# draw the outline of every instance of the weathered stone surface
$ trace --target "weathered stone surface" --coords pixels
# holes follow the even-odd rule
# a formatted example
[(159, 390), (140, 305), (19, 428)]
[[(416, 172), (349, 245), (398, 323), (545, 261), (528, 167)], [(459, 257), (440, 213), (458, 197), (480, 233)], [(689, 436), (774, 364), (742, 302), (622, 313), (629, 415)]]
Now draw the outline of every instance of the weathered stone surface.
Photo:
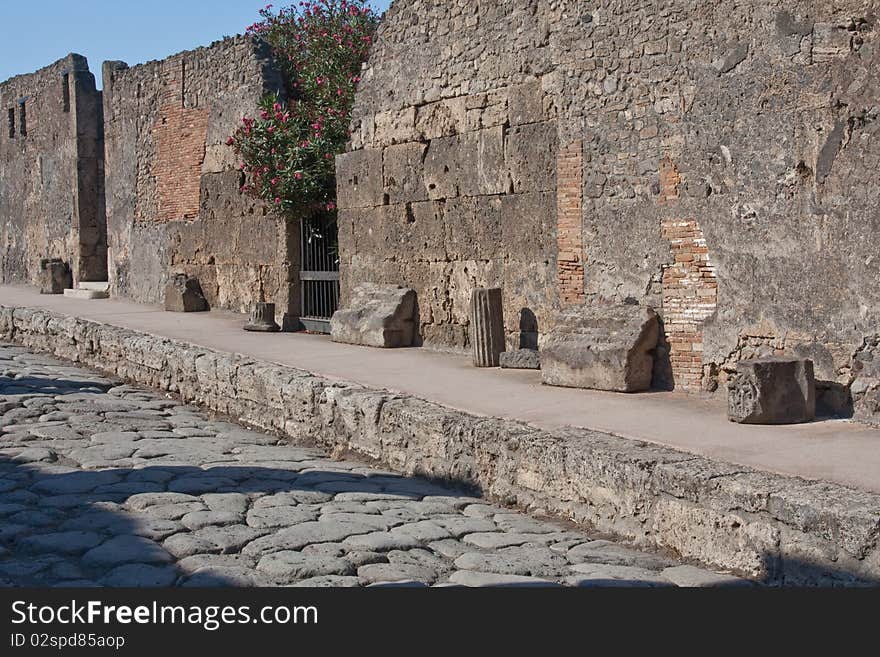
[[(103, 537), (93, 532), (79, 531), (69, 531), (28, 536), (21, 540), (21, 544), (33, 552), (60, 554), (75, 554), (84, 552), (102, 542)], [(18, 525), (24, 529), (31, 529), (26, 526)]]
[(176, 275), (166, 284), (165, 292), (164, 309), (169, 312), (204, 312), (210, 309), (198, 279), (184, 275)]
[(106, 277), (107, 257), (106, 222), (99, 193), (103, 180), (100, 154), (103, 149), (103, 127), (101, 123), (101, 94), (84, 56), (72, 54), (34, 73), (14, 77), (0, 83), (4, 122), (3, 139), (0, 145), (0, 187), (3, 191), (0, 204), (0, 281), (36, 284), (44, 294), (61, 294), (76, 281), (100, 280)]
[(171, 586), (179, 575), (173, 567), (163, 567), (141, 564), (128, 564), (116, 568), (100, 581), (103, 586), (117, 588), (165, 588)]
[(541, 370), (541, 359), (540, 354), (537, 350), (529, 349), (519, 349), (519, 350), (503, 352), (500, 356), (500, 366), (504, 369)]
[(559, 586), (550, 580), (535, 577), (518, 575), (489, 573), (462, 570), (453, 574), (449, 581), (454, 584), (469, 587), (509, 587), (513, 588), (528, 587), (535, 587), (542, 588)]
[[(426, 344), (465, 350), (469, 289), (503, 286), (509, 347), (520, 308), (534, 311), (544, 331), (555, 307), (587, 298), (619, 303), (629, 299), (663, 310), (665, 332), (659, 376), (671, 388), (722, 392), (736, 361), (807, 347), (823, 353), (813, 358), (819, 379), (847, 388), (857, 352), (877, 335), (880, 294), (872, 237), (880, 226), (880, 195), (870, 175), (878, 150), (876, 111), (879, 84), (863, 73), (880, 62), (873, 19), (861, 0), (819, 4), (796, 0), (770, 10), (744, 0), (710, 0), (699, 17), (687, 0), (673, 0), (659, 17), (651, 4), (636, 5), (625, 15), (561, 3), (501, 0), (466, 9), (456, 4), (398, 0), (373, 48), (356, 99), (345, 170), (373, 171), (369, 182), (339, 175), (339, 198), (361, 197), (341, 241), (343, 294), (360, 280), (412, 285), (421, 299), (421, 331)], [(408, 212), (416, 225), (413, 253), (391, 259), (386, 241), (370, 239)], [(853, 396), (859, 418), (880, 416), (880, 387), (875, 376), (865, 376)], [(821, 224), (814, 234), (802, 230), (802, 217), (814, 214), (816, 207), (865, 217), (856, 229), (844, 221)], [(500, 197), (503, 239), (494, 239), (497, 215), (482, 211), (462, 222), (455, 206), (487, 207)], [(772, 107), (752, 82), (774, 78)], [(794, 99), (807, 97), (813, 116), (805, 116)], [(464, 235), (451, 250), (443, 234)], [(627, 34), (627, 43), (612, 43), (615, 34)], [(706, 65), (695, 75), (692, 61)]]
[[(291, 291), (291, 268), (299, 227), (269, 213), (265, 204), (240, 191), (239, 161), (226, 141), (267, 92), (287, 93), (278, 68), (263, 41), (245, 36), (222, 39), (207, 47), (176, 54), (163, 60), (130, 67), (121, 62), (107, 62), (103, 70), (106, 149), (106, 199), (108, 231), (114, 247), (108, 270), (115, 294), (143, 303), (160, 304), (170, 274), (183, 271), (199, 279), (209, 306), (247, 314), (256, 301), (270, 299), (278, 304), (279, 314), (298, 313), (298, 291)], [(180, 84), (181, 103), (168, 103), (165, 96), (169, 84)]]
[(382, 348), (411, 347), (415, 336), (414, 318), (416, 297), (414, 291), (406, 288), (388, 285), (362, 284), (355, 288), (348, 302), (348, 308), (337, 311), (331, 320), (331, 335), (333, 340), (337, 342)]
[[(640, 546), (659, 545), (705, 563), (772, 583), (852, 583), (877, 580), (875, 537), (880, 496), (832, 484), (806, 486), (799, 480), (699, 458), (673, 450), (578, 428), (549, 432), (502, 420), (480, 418), (408, 397), (398, 397), (263, 364), (290, 377), (281, 414), (269, 399), (238, 390), (235, 372), (255, 367), (253, 361), (127, 330), (69, 318), (40, 310), (0, 308), (0, 333), (30, 346), (166, 391), (269, 429), (285, 432), (294, 439), (312, 439), (320, 446), (359, 452), (384, 460), (399, 471), (473, 482), (492, 496), (592, 525), (602, 532), (620, 535)], [(225, 436), (240, 435), (241, 449), (263, 449), (253, 467), (273, 469), (272, 477), (263, 480), (252, 470), (234, 485), (249, 491), (271, 479), (269, 494), (253, 503), (253, 508), (342, 501), (412, 501), (429, 494), (428, 502), (450, 506), (468, 517), (493, 519), (501, 510), (464, 494), (438, 495), (419, 484), (417, 493), (396, 491), (393, 477), (382, 479), (383, 493), (325, 493), (302, 487), (346, 480), (358, 491), (352, 474), (291, 447), (273, 457), (268, 450), (278, 439), (226, 426), (217, 430)], [(465, 534), (460, 540), (471, 551), (536, 543), (561, 554), (587, 540), (573, 532), (509, 534), (502, 531)], [(94, 494), (38, 493), (23, 489), (27, 482), (0, 479), (0, 504), (39, 504), (44, 508), (71, 508), (96, 502)], [(177, 518), (209, 508), (198, 496), (152, 492), (128, 501), (144, 508), (144, 514)], [(202, 461), (188, 465), (186, 458), (208, 458), (227, 467), (234, 458), (232, 445), (207, 441), (204, 450), (171, 462), (162, 457), (139, 473), (143, 482), (151, 470), (165, 483), (170, 469), (179, 478), (181, 466), (201, 471)], [(139, 437), (157, 418), (126, 421), (122, 412), (113, 425), (98, 427), (110, 444), (114, 430), (121, 441)], [(257, 556), (293, 548), (267, 535), (264, 544), (243, 548)], [(345, 540), (318, 530), (293, 542), (300, 546)], [(0, 525), (0, 535), (13, 537), (32, 531), (28, 525)], [(63, 440), (84, 443), (83, 435), (71, 431)], [(452, 536), (460, 533), (453, 525), (435, 522)], [(333, 404), (332, 427), (328, 425), (328, 404)], [(25, 433), (28, 419), (15, 420)], [(304, 464), (315, 472), (297, 474)], [(120, 422), (136, 437), (120, 432)], [(205, 540), (207, 551), (220, 549)], [(61, 455), (65, 446), (52, 446)], [(281, 481), (280, 472), (293, 476)], [(375, 532), (365, 525), (362, 534)]]
[(300, 580), (323, 576), (353, 576), (356, 570), (352, 563), (346, 559), (335, 557), (305, 555), (299, 552), (285, 551), (264, 556), (259, 562), (257, 569), (279, 581), (290, 583)]
[(258, 302), (254, 306), (249, 323), (244, 327), (246, 331), (253, 332), (267, 332), (271, 333), (278, 332), (282, 329), (275, 320), (276, 306), (271, 303)]
[(171, 556), (156, 543), (145, 538), (130, 536), (119, 536), (108, 541), (86, 553), (83, 559), (84, 563), (92, 565), (112, 566), (129, 563), (147, 563), (158, 564), (167, 563), (172, 560)]
[(493, 289), (477, 289), (472, 292), (470, 311), (470, 339), (473, 352), (474, 366), (482, 368), (499, 367), (501, 354), (505, 350), (504, 316), (502, 301), (502, 289)]
[(583, 564), (571, 567), (574, 574), (565, 580), (572, 586), (588, 588), (595, 587), (668, 587), (674, 586), (671, 582), (658, 572), (636, 567), (598, 564)]
[(64, 294), (64, 291), (73, 287), (73, 276), (68, 264), (60, 259), (43, 259), (40, 264), (40, 293), (46, 295), (59, 295)]
[(548, 335), (543, 338), (541, 348), (542, 377), (545, 384), (550, 385), (624, 392), (640, 392), (650, 388), (653, 374), (654, 353), (659, 337), (658, 317), (652, 308), (626, 304), (615, 306), (582, 306), (562, 314)]
[(709, 588), (748, 587), (754, 586), (753, 582), (731, 575), (726, 575), (687, 565), (681, 565), (668, 568), (662, 571), (662, 576), (677, 586), (689, 588)]
[(736, 375), (728, 382), (728, 413), (731, 421), (746, 424), (792, 424), (813, 421), (816, 416), (816, 388), (812, 361), (801, 359), (770, 358), (738, 362)]

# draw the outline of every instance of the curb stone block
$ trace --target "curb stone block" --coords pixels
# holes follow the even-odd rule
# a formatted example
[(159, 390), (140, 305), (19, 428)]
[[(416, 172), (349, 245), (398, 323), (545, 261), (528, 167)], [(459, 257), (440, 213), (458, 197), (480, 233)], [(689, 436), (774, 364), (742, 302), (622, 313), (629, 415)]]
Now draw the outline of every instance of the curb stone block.
[(631, 541), (636, 546), (675, 550), (682, 556), (770, 583), (823, 585), (880, 582), (880, 495), (838, 485), (761, 472), (595, 431), (572, 428), (549, 432), (504, 419), (478, 417), (405, 395), (396, 395), (347, 383), (331, 382), (308, 372), (213, 351), (189, 344), (40, 310), (0, 307), (0, 337), (142, 385), (180, 393), (187, 402), (198, 403), (256, 425), (285, 431), (295, 441), (310, 439), (325, 449), (346, 448), (377, 458), (404, 475), (418, 474), (461, 482), (478, 488), (500, 502), (541, 509)]

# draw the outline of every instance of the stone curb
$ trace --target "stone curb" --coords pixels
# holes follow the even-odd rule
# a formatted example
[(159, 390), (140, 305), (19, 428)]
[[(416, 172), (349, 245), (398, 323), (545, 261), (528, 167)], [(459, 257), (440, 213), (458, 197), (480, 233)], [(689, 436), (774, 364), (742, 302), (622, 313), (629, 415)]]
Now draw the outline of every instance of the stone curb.
[(596, 431), (575, 428), (549, 432), (504, 419), (480, 417), (408, 396), (333, 381), (293, 368), (43, 310), (0, 306), (0, 337), (150, 387), (178, 394), (184, 399), (241, 419), (246, 423), (300, 440), (308, 438), (327, 448), (349, 450), (382, 461), (401, 473), (455, 481), (475, 486), (492, 499), (553, 513), (629, 540), (637, 546), (675, 550), (684, 557), (775, 584), (822, 585), (880, 581), (880, 495), (834, 484), (766, 473)]

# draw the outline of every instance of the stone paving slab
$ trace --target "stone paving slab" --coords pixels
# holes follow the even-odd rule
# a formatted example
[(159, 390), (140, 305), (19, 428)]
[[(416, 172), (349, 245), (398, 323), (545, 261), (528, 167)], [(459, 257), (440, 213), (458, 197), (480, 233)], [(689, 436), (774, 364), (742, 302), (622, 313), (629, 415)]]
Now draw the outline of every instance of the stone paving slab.
[[(157, 392), (126, 385), (8, 345), (0, 344), (0, 561), (0, 585), (69, 587), (270, 586), (518, 586), (584, 585), (588, 578), (596, 585), (643, 585), (726, 586), (747, 581), (592, 537), (549, 520), (519, 514), (453, 488), (414, 478), (402, 477), (361, 462), (333, 460), (320, 450), (292, 446), (271, 435), (254, 432), (200, 413)], [(180, 429), (182, 420), (193, 429), (168, 443), (168, 436)], [(84, 413), (95, 421), (81, 424), (72, 421)], [(67, 498), (62, 511), (53, 508), (58, 497)], [(170, 453), (180, 458), (170, 463), (163, 458)], [(63, 433), (46, 432), (46, 428), (64, 428)], [(86, 398), (95, 410), (80, 406)]]
[[(767, 582), (790, 585), (848, 585), (880, 582), (880, 494), (841, 485), (776, 474), (597, 431), (575, 428), (548, 430), (505, 419), (479, 416), (402, 394), (323, 377), (277, 363), (37, 309), (0, 307), (0, 334), (19, 343), (163, 391), (298, 441), (311, 440), (336, 454), (354, 452), (386, 463), (393, 471), (468, 484), (496, 502), (560, 516), (622, 538), (640, 547), (671, 549), (685, 557)], [(174, 467), (201, 459), (204, 465), (223, 467), (224, 461), (211, 461), (210, 442), (193, 435), (177, 449), (167, 435), (179, 428), (199, 429), (191, 408), (181, 413), (181, 421), (168, 422), (155, 404), (138, 411), (104, 411), (86, 392), (73, 405), (103, 437), (121, 431), (166, 441), (137, 449), (140, 441), (130, 436), (116, 444), (136, 450), (119, 463), (129, 467), (148, 457), (155, 466)], [(259, 478), (260, 489), (280, 492), (289, 487), (291, 471), (320, 491), (339, 493), (346, 472), (320, 473), (320, 461), (274, 459), (274, 479)], [(68, 422), (46, 413), (47, 426), (30, 432), (38, 437), (77, 447), (74, 414)], [(26, 432), (28, 419), (43, 416), (38, 399), (29, 407), (11, 409), (8, 430)], [(248, 450), (268, 447), (254, 432), (224, 430), (217, 435)], [(232, 490), (231, 484), (191, 476), (183, 482), (186, 491), (198, 496), (200, 485), (221, 485), (220, 491)], [(48, 497), (46, 504), (60, 509), (91, 497), (89, 493)], [(365, 477), (350, 492), (360, 496), (376, 495), (381, 486)], [(105, 494), (123, 498), (131, 482), (108, 483)], [(519, 545), (542, 540), (525, 528), (514, 532)], [(28, 400), (29, 388), (19, 384), (11, 386), (9, 399)], [(212, 471), (202, 477), (228, 477), (225, 471)], [(64, 465), (50, 464), (56, 474), (65, 474)], [(255, 486), (254, 478), (244, 479), (237, 486)], [(422, 486), (404, 492), (425, 496)], [(88, 462), (93, 468), (103, 465), (97, 458)], [(192, 510), (166, 519), (178, 521)], [(281, 543), (268, 549), (282, 552)]]

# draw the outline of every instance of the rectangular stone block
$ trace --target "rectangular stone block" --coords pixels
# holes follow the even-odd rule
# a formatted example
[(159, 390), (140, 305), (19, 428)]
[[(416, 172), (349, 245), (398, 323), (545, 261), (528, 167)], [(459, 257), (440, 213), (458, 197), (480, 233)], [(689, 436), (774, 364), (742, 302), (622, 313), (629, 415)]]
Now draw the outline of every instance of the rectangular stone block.
[(805, 359), (783, 358), (767, 358), (738, 362), (737, 373), (728, 381), (728, 413), (731, 421), (744, 424), (793, 424), (814, 421), (816, 414), (816, 388), (813, 361)]
[(545, 120), (543, 109), (543, 95), (542, 82), (539, 78), (535, 80), (521, 85), (512, 86), (509, 90), (509, 101), (510, 123), (514, 126), (537, 123)]
[(403, 143), (412, 141), (415, 137), (416, 108), (408, 107), (401, 110), (381, 112), (375, 115), (375, 139), (379, 144), (388, 145)]
[(556, 162), (558, 147), (557, 127), (555, 122), (545, 122), (511, 128), (508, 133), (506, 143), (506, 163), (511, 175), (514, 193), (556, 190)]
[(427, 146), (421, 143), (407, 143), (386, 148), (383, 155), (384, 168), (383, 175), (384, 192), (391, 204), (422, 201), (427, 200), (428, 196), (422, 173), (422, 166)]
[(505, 141), (504, 128), (500, 126), (468, 134), (464, 138), (466, 146), (462, 153), (471, 159), (461, 161), (462, 169), (459, 176), (459, 193), (463, 196), (494, 195), (507, 193), (511, 184), (505, 161), (504, 146)]
[(622, 392), (638, 392), (648, 390), (652, 381), (654, 353), (659, 337), (659, 322), (655, 311), (650, 307), (631, 305), (611, 306), (584, 306), (568, 310), (561, 314), (548, 335), (542, 339), (541, 352), (543, 382), (548, 385)]
[(355, 151), (337, 156), (336, 163), (337, 187), (337, 203), (341, 209), (379, 206), (383, 204), (382, 151), (373, 149), (365, 149), (360, 151)]
[(60, 259), (43, 259), (40, 264), (40, 270), (39, 274), (40, 284), (40, 293), (46, 295), (59, 295), (64, 294), (65, 290), (72, 288), (73, 284), (72, 274), (69, 265)]
[(428, 197), (432, 199), (446, 199), (461, 196), (495, 195), (507, 192), (510, 184), (504, 154), (504, 132), (502, 126), (486, 130), (431, 140), (424, 161), (424, 173)]
[(502, 250), (501, 203), (500, 198), (468, 197), (448, 200), (445, 206), (446, 250), (448, 258), (456, 260), (499, 258)]
[(530, 349), (520, 349), (518, 350), (505, 352), (500, 355), (500, 365), (502, 369), (537, 370), (541, 370), (541, 361), (539, 351)]
[(557, 198), (551, 191), (525, 194), (517, 194), (501, 197), (501, 236), (503, 248), (511, 258), (535, 261), (554, 258), (557, 244)]
[(412, 347), (415, 335), (414, 318), (415, 314), (416, 294), (413, 290), (393, 285), (381, 285), (365, 283), (356, 287), (352, 292), (347, 308), (336, 312), (331, 321), (331, 338), (335, 342), (383, 348)]
[(428, 104), (418, 107), (415, 122), (416, 132), (421, 139), (431, 140), (442, 137), (448, 137), (464, 132), (467, 127), (467, 97), (460, 97)]

